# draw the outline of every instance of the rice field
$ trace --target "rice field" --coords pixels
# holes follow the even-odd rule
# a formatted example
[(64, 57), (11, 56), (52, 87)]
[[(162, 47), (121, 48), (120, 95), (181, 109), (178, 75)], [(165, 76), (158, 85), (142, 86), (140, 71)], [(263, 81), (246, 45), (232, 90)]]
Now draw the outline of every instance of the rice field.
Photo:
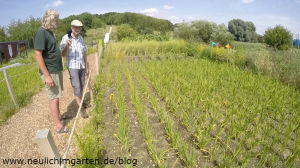
[[(171, 42), (147, 42), (147, 47), (143, 42), (139, 44), (111, 43), (105, 51), (101, 63), (101, 70), (95, 86), (96, 96), (96, 108), (93, 113), (94, 117), (102, 120), (97, 122), (96, 132), (81, 135), (93, 135), (95, 139), (83, 141), (82, 144), (92, 144), (98, 138), (97, 145), (82, 145), (78, 154), (82, 157), (87, 157), (86, 151), (97, 151), (97, 158), (107, 158), (122, 157), (136, 159), (138, 167), (218, 167), (300, 167), (300, 132), (299, 128), (300, 114), (300, 92), (292, 86), (288, 86), (273, 78), (242, 70), (231, 64), (215, 62), (207, 59), (201, 59), (193, 57), (188, 57), (184, 43), (175, 47)], [(133, 161), (125, 166), (133, 167)], [(150, 50), (151, 46), (158, 50)], [(95, 158), (95, 153), (89, 155)]]

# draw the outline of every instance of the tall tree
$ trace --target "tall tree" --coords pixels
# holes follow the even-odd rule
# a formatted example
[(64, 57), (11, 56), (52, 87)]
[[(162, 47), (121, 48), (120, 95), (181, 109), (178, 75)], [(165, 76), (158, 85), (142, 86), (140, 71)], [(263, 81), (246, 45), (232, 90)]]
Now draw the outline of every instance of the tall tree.
[(8, 36), (7, 40), (11, 41), (20, 40), (28, 40), (30, 45), (32, 46), (33, 44), (33, 38), (37, 29), (41, 26), (41, 20), (40, 18), (36, 18), (30, 17), (30, 18), (26, 20), (23, 22), (21, 22), (21, 20), (16, 21), (14, 20), (13, 19), (8, 27), (7, 33), (8, 31)]
[(0, 29), (0, 42), (6, 41), (7, 36), (6, 38), (6, 36), (5, 29), (6, 28), (2, 27)]
[(253, 22), (248, 21), (244, 21), (240, 19), (233, 19), (229, 21), (228, 26), (228, 31), (232, 33), (235, 37), (235, 40), (240, 41), (247, 42), (254, 41), (256, 34), (256, 28)]

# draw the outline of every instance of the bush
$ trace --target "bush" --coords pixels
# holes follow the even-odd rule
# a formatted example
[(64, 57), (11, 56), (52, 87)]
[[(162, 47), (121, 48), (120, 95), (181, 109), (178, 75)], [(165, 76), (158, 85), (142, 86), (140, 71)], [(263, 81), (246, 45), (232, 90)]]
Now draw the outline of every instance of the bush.
[(214, 31), (217, 27), (217, 25), (216, 23), (203, 20), (198, 20), (200, 21), (193, 21), (191, 26), (194, 31), (195, 29), (195, 34), (198, 38), (202, 39), (203, 42), (208, 43), (211, 41), (212, 35)]
[(123, 24), (119, 26), (117, 30), (117, 36), (118, 40), (122, 40), (126, 38), (132, 38), (136, 36), (136, 34), (135, 30), (134, 30), (130, 27), (131, 26), (127, 24)]
[(279, 25), (278, 25), (273, 28), (269, 28), (265, 33), (264, 37), (265, 43), (275, 48), (275, 49), (286, 50), (289, 48), (290, 42), (290, 41), (292, 37), (291, 33), (286, 29), (283, 27)]
[(186, 23), (180, 23), (175, 25), (174, 34), (175, 37), (183, 39), (190, 42), (193, 41), (197, 41), (201, 40), (201, 39), (197, 37), (196, 38), (195, 31), (191, 26), (190, 24)]
[(211, 37), (212, 35), (212, 40), (218, 42), (222, 45), (225, 46), (225, 45), (231, 43), (229, 42), (233, 41), (234, 37), (230, 32), (228, 32), (224, 24), (220, 24), (222, 25), (219, 25), (214, 29), (212, 34)]

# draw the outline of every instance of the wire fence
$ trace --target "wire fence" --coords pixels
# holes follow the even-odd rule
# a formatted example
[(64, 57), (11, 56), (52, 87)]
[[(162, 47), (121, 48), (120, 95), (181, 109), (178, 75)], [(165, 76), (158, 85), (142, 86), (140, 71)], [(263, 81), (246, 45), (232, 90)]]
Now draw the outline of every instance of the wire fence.
[(36, 70), (36, 67), (34, 67), (24, 72), (11, 76), (9, 76), (9, 78), (13, 78), (18, 77), (22, 75), (26, 74), (34, 70)]
[[(36, 82), (37, 77), (34, 75), (32, 75), (34, 70), (37, 70), (38, 68), (35, 63), (30, 63), (26, 64), (14, 63), (16, 64), (11, 64), (1, 68), (0, 71), (1, 78), (0, 81), (0, 90), (1, 94), (0, 103), (0, 119), (1, 121), (5, 121), (8, 117), (12, 115), (12, 111), (13, 111), (20, 106), (18, 105), (24, 105), (27, 101), (29, 96), (33, 94), (39, 89), (38, 85), (39, 85), (37, 81)], [(1, 70), (2, 72), (3, 70), (3, 76), (2, 74)]]

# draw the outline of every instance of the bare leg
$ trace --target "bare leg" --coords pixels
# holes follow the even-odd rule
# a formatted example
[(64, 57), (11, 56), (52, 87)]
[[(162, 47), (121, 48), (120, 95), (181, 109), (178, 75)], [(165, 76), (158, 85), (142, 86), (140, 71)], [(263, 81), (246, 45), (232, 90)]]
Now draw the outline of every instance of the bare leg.
[(63, 126), (60, 120), (59, 115), (60, 117), (59, 102), (59, 98), (55, 99), (53, 99), (49, 100), (50, 110), (51, 115), (54, 122), (56, 126), (56, 130), (60, 130), (62, 127)]
[(77, 96), (75, 96), (75, 99), (78, 105), (79, 108), (81, 102), (81, 98)]

